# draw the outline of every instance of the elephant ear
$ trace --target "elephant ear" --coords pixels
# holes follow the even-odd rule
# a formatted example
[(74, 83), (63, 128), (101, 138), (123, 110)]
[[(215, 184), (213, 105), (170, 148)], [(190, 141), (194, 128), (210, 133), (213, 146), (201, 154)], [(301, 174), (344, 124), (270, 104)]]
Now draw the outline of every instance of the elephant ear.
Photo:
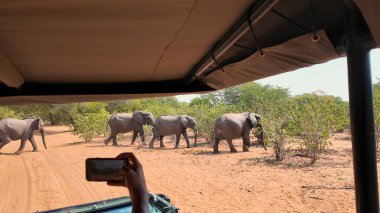
[(261, 122), (261, 115), (255, 114), (255, 115), (257, 122)]
[(180, 116), (180, 121), (181, 125), (182, 125), (186, 128), (188, 128), (190, 124), (190, 120), (188, 116)]
[(248, 121), (249, 119), (251, 123), (254, 128), (258, 126), (257, 125), (261, 120), (261, 116), (257, 114), (253, 113), (249, 113), (248, 117)]
[(132, 118), (134, 121), (142, 125), (144, 125), (145, 121), (143, 114), (141, 111), (137, 111), (133, 113)]
[[(42, 121), (38, 116), (37, 118), (33, 118), (35, 119), (31, 121), (33, 122), (31, 122), (29, 127), (25, 127), (27, 128), (31, 128), (33, 130), (40, 130), (41, 126), (41, 121)], [(43, 126), (43, 123), (42, 124)]]
[(36, 121), (38, 125), (37, 126), (37, 130), (41, 130), (39, 129), (43, 128), (44, 123), (43, 122), (41, 118), (39, 117), (38, 116), (36, 120), (38, 121)]

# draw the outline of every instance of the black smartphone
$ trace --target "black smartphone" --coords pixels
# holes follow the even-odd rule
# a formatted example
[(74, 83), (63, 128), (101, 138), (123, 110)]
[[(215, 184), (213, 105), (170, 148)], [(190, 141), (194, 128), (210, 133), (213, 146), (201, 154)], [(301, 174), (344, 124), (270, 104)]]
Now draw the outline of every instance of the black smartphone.
[(86, 159), (86, 177), (87, 181), (103, 181), (116, 180), (118, 181), (126, 179), (122, 173), (122, 168), (126, 166), (128, 166), (128, 160), (126, 159), (104, 158), (90, 158)]

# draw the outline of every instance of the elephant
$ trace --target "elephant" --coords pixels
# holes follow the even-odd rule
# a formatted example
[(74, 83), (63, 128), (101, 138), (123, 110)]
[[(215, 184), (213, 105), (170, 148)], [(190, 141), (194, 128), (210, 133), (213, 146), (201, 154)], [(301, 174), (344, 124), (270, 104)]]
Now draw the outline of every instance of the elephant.
[(33, 147), (33, 152), (38, 151), (33, 135), (33, 133), (36, 129), (40, 131), (44, 147), (47, 149), (45, 138), (45, 132), (44, 125), (43, 121), (39, 118), (30, 118), (21, 120), (19, 119), (7, 118), (9, 119), (4, 119), (0, 121), (0, 149), (10, 142), (12, 141), (21, 139), (21, 144), (19, 148), (15, 153), (19, 155), (24, 150), (26, 141), (29, 140)]
[(140, 146), (145, 146), (145, 138), (144, 134), (143, 125), (154, 125), (154, 118), (152, 113), (148, 112), (141, 111), (137, 111), (132, 114), (128, 113), (120, 113), (112, 115), (108, 120), (107, 127), (110, 126), (111, 132), (108, 138), (106, 138), (104, 142), (106, 146), (112, 138), (113, 142), (113, 146), (118, 146), (116, 139), (117, 134), (121, 133), (125, 133), (133, 131), (133, 135), (131, 144), (135, 144), (134, 143), (138, 134), (139, 134), (142, 140), (142, 144)]
[(185, 139), (187, 144), (187, 148), (191, 148), (191, 146), (187, 134), (187, 128), (192, 128), (195, 134), (195, 139), (194, 146), (196, 146), (197, 136), (196, 121), (193, 117), (186, 115), (170, 115), (168, 116), (161, 116), (155, 120), (155, 124), (153, 130), (153, 137), (149, 145), (149, 148), (154, 148), (154, 143), (156, 139), (160, 139), (160, 146), (161, 148), (165, 147), (163, 141), (164, 136), (176, 135), (176, 141), (175, 148), (178, 148), (181, 135), (182, 134)]
[(219, 142), (224, 139), (228, 142), (231, 152), (237, 152), (232, 143), (233, 139), (241, 137), (243, 138), (243, 151), (249, 151), (247, 147), (250, 147), (250, 136), (249, 136), (251, 128), (258, 128), (260, 134), (258, 138), (261, 145), (266, 149), (264, 141), (264, 137), (265, 133), (261, 123), (261, 116), (257, 114), (249, 112), (245, 112), (241, 113), (229, 113), (221, 115), (216, 121), (214, 131), (214, 137), (215, 139), (214, 144), (214, 148), (213, 153), (219, 153), (218, 148)]

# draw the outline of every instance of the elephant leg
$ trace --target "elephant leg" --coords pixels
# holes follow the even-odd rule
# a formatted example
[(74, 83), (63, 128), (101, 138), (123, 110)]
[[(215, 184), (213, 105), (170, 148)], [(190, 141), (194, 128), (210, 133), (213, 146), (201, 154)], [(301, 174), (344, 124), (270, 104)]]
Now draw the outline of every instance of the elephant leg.
[(134, 144), (137, 137), (138, 133), (137, 131), (133, 131), (133, 135), (131, 144), (129, 145), (133, 145)]
[(160, 148), (164, 148), (166, 146), (163, 144), (163, 140), (164, 136), (160, 136)]
[(29, 138), (29, 140), (31, 143), (33, 148), (33, 152), (34, 152), (38, 151), (37, 146), (34, 139), (33, 135), (32, 134)]
[(214, 145), (213, 153), (215, 154), (219, 153), (218, 148), (220, 140), (220, 138), (215, 138)]
[(243, 138), (243, 151), (246, 152), (250, 150), (248, 149), (250, 146), (250, 139), (249, 135), (244, 135)]
[(117, 134), (113, 134), (112, 136), (112, 140), (113, 140), (112, 146), (118, 146), (117, 141)]
[(191, 148), (191, 147), (188, 137), (186, 130), (182, 132), (182, 134), (184, 137), (187, 144), (187, 148)]
[(104, 141), (105, 145), (107, 146), (109, 142), (113, 137), (113, 133), (111, 133)]
[(179, 144), (181, 133), (177, 133), (179, 134), (176, 134), (176, 141), (175, 148), (179, 148)]
[(11, 140), (11, 139), (7, 137), (3, 138), (1, 138), (0, 149), (2, 149), (2, 147), (3, 147), (12, 141)]
[(226, 139), (228, 143), (230, 148), (230, 152), (233, 153), (237, 152), (237, 151), (233, 145), (232, 143), (232, 139)]
[(153, 149), (154, 148), (154, 144), (156, 137), (154, 134), (153, 136), (150, 143), (149, 144), (148, 148)]
[(146, 146), (144, 132), (143, 128), (142, 127), (139, 131), (139, 134), (141, 138), (141, 141), (140, 148), (144, 146)]
[(25, 146), (27, 139), (22, 139), (21, 142), (19, 149), (14, 153), (20, 155), (23, 150), (25, 147)]

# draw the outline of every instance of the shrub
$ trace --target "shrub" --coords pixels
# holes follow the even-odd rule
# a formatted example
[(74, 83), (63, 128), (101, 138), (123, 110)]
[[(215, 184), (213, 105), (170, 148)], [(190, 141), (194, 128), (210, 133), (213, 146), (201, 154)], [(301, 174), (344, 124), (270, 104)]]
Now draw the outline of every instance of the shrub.
[(0, 107), (0, 120), (7, 118), (18, 118), (21, 116), (17, 115), (15, 111), (7, 107)]
[(286, 129), (287, 119), (285, 116), (281, 116), (275, 117), (276, 116), (272, 116), (268, 117), (263, 117), (263, 126), (265, 126), (265, 140), (264, 142), (268, 145), (272, 145), (275, 155), (276, 161), (281, 161), (285, 158), (286, 152), (285, 145), (287, 141), (286, 141), (289, 136), (287, 131)]
[(199, 104), (201, 105), (193, 105), (193, 106), (190, 110), (189, 115), (195, 118), (197, 122), (198, 136), (200, 138), (205, 138), (209, 143), (214, 141), (214, 132), (215, 122), (218, 117), (225, 113), (230, 112), (234, 112), (235, 110), (234, 106), (222, 105), (215, 106), (211, 107), (208, 105)]
[(265, 140), (265, 144), (272, 145), (274, 153), (275, 153), (276, 161), (282, 161), (286, 154), (286, 150), (285, 145), (289, 137), (288, 124), (291, 119), (291, 111), (293, 107), (291, 100), (288, 98), (284, 98), (280, 99), (275, 99), (275, 101), (267, 102), (267, 107), (263, 117), (262, 118), (263, 127), (264, 127), (266, 135)]
[(314, 164), (318, 158), (319, 154), (329, 145), (327, 141), (329, 135), (330, 125), (329, 121), (330, 117), (325, 115), (329, 112), (331, 106), (331, 102), (326, 102), (325, 97), (317, 94), (306, 94), (301, 96), (296, 97), (295, 109), (293, 112), (293, 116), (297, 124), (293, 126), (300, 135), (302, 140), (301, 144), (301, 149), (306, 150), (308, 156), (311, 160), (311, 164)]
[(93, 138), (103, 134), (104, 136), (106, 133), (106, 126), (109, 118), (109, 114), (104, 108), (102, 110), (101, 108), (98, 112), (94, 112), (90, 111), (89, 113), (80, 114), (77, 114), (74, 118), (74, 123), (70, 125), (74, 135), (77, 135), (86, 142), (88, 142)]

